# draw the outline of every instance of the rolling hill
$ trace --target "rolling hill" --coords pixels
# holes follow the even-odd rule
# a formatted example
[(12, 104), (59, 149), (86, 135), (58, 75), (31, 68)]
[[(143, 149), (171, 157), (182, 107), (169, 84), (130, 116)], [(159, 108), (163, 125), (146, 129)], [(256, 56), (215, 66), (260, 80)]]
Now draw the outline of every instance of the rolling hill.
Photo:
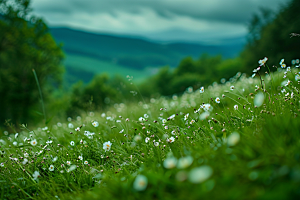
[(207, 53), (213, 55), (221, 54), (225, 58), (236, 57), (243, 46), (243, 42), (234, 42), (224, 45), (205, 45), (197, 43), (183, 42), (174, 42), (170, 43), (154, 41), (145, 38), (106, 34), (98, 34), (75, 30), (68, 28), (51, 28), (50, 30), (57, 43), (62, 43), (66, 58), (64, 64), (66, 68), (66, 80), (67, 86), (80, 80), (88, 83), (95, 74), (105, 72), (110, 75), (119, 74), (123, 76), (129, 75), (133, 76), (137, 82), (148, 76), (156, 73), (159, 67), (168, 65), (175, 68), (184, 57), (191, 56), (195, 58), (199, 57), (203, 53)]

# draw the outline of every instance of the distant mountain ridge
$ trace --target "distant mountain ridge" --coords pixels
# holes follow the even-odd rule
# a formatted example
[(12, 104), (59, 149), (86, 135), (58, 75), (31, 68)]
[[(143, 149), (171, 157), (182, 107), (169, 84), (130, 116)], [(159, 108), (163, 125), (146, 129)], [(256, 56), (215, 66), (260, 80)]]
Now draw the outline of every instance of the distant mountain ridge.
[[(67, 71), (67, 76), (72, 77), (68, 82), (75, 82), (76, 78), (88, 81), (93, 74), (104, 72), (111, 74), (117, 73), (121, 71), (124, 73), (128, 70), (132, 73), (146, 73), (145, 76), (149, 75), (146, 69), (152, 68), (156, 68), (167, 65), (175, 68), (183, 58), (189, 56), (197, 58), (203, 53), (207, 53), (213, 55), (221, 54), (225, 58), (236, 57), (244, 45), (243, 42), (223, 45), (205, 45), (189, 42), (163, 43), (158, 41), (156, 42), (139, 37), (119, 36), (107, 34), (99, 34), (76, 30), (62, 27), (63, 28), (49, 28), (55, 40), (59, 43), (63, 43), (63, 48), (66, 54), (66, 59), (65, 64)], [(89, 74), (89, 77), (78, 77), (78, 75), (74, 75), (74, 70), (79, 74)], [(121, 70), (113, 70), (114, 66)]]

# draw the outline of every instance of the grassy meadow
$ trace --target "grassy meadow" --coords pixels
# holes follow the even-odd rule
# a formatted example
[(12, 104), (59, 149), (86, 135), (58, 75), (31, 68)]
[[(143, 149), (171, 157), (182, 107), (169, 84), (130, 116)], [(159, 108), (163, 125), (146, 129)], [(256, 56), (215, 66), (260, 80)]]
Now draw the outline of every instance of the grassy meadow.
[[(48, 125), (22, 124), (22, 132), (5, 131), (1, 139), (0, 176), (1, 199), (152, 199), (296, 199), (300, 197), (300, 135), (299, 114), (299, 60), (293, 66), (286, 68), (283, 61), (276, 72), (262, 75), (260, 68), (254, 69), (254, 77), (248, 77), (244, 74), (239, 73), (228, 82), (220, 84), (215, 83), (206, 88), (200, 88), (194, 92), (191, 87), (181, 96), (174, 96), (170, 98), (162, 97), (145, 102), (142, 98), (136, 103), (116, 104), (104, 111), (91, 110), (75, 118), (59, 119), (54, 117)], [(268, 68), (265, 60), (260, 60), (261, 68)]]
[(65, 80), (66, 84), (75, 83), (77, 82), (79, 77), (85, 82), (89, 82), (95, 74), (100, 74), (105, 73), (112, 77), (117, 73), (122, 75), (125, 77), (129, 74), (135, 78), (136, 83), (140, 82), (144, 80), (150, 76), (155, 74), (158, 70), (158, 68), (152, 67), (147, 67), (143, 69), (139, 70), (132, 68), (125, 68), (115, 63), (108, 62), (95, 59), (89, 57), (74, 55), (71, 54), (66, 57), (65, 61), (64, 61), (67, 67), (65, 76)]

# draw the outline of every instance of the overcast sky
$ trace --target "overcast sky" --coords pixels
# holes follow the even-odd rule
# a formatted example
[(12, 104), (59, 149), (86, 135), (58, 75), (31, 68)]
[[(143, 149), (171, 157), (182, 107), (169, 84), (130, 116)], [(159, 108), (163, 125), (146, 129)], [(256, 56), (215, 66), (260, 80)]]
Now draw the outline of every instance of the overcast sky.
[(32, 0), (33, 13), (38, 16), (43, 18), (49, 26), (66, 26), (74, 28), (96, 32), (108, 32), (122, 34), (127, 34), (158, 37), (162, 36), (161, 32), (166, 32), (173, 37), (192, 37), (193, 34), (197, 34), (203, 38), (211, 39), (221, 37), (235, 37), (247, 34), (247, 25), (253, 13), (257, 12), (260, 7), (265, 7), (274, 10), (279, 9), (279, 7), (290, 0)]

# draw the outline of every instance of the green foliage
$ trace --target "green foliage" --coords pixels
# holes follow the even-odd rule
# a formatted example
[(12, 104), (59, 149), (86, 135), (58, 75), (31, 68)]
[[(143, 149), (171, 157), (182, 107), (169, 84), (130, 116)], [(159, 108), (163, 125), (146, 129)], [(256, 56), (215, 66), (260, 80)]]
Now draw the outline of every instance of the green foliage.
[(131, 101), (137, 93), (134, 87), (130, 81), (126, 80), (119, 76), (114, 76), (116, 77), (111, 78), (106, 74), (102, 74), (100, 75), (96, 75), (91, 81), (91, 82), (86, 85), (82, 82), (79, 82), (73, 85), (70, 99), (70, 103), (65, 113), (69, 116), (74, 116), (80, 114), (83, 110), (85, 111), (94, 110), (98, 110), (106, 108), (106, 107), (115, 103), (123, 103), (127, 101)]
[[(297, 37), (290, 37), (291, 33), (300, 33), (300, 15), (299, 11), (300, 7), (300, 1), (296, 0), (290, 0), (287, 4), (283, 6), (281, 10), (273, 18), (269, 11), (264, 10), (261, 16), (257, 15), (254, 16), (249, 28), (250, 32), (249, 41), (241, 55), (243, 62), (243, 72), (251, 73), (251, 69), (256, 66), (258, 67), (257, 61), (265, 56), (267, 56), (271, 62), (269, 62), (269, 66), (279, 66), (279, 62), (273, 62), (284, 58), (288, 66), (289, 66), (292, 60), (299, 57), (299, 48), (300, 42)], [(271, 68), (271, 70), (275, 70), (275, 68)]]
[(238, 58), (232, 59), (228, 59), (224, 60), (220, 55), (213, 56), (206, 54), (202, 54), (199, 59), (195, 60), (191, 57), (184, 58), (174, 70), (172, 70), (168, 67), (161, 68), (159, 72), (155, 75), (147, 80), (139, 86), (143, 95), (147, 97), (156, 97), (160, 95), (169, 96), (175, 94), (181, 94), (189, 87), (196, 89), (202, 86), (207, 86), (213, 82), (219, 82), (223, 78), (228, 79), (238, 72), (241, 68), (241, 60)]
[[(37, 127), (30, 129), (24, 125), (18, 135), (13, 130), (1, 137), (0, 176), (0, 193), (1, 199), (109, 199), (242, 199), (299, 199), (300, 174), (299, 111), (299, 86), (296, 81), (281, 84), (287, 80), (282, 78), (285, 74), (281, 71), (263, 77), (264, 90), (259, 79), (243, 75), (228, 84), (217, 84), (205, 89), (204, 93), (195, 92), (185, 93), (180, 97), (168, 100), (161, 97), (145, 103), (131, 103), (113, 105), (105, 112), (82, 112), (79, 117), (62, 121), (53, 119), (57, 122), (45, 127)], [(95, 78), (86, 88), (97, 87), (107, 87), (110, 82), (108, 77), (104, 75)], [(299, 72), (298, 68), (291, 68), (291, 71), (286, 71), (286, 76), (292, 81)], [(117, 78), (111, 84), (116, 84), (121, 80)], [(220, 97), (220, 102), (213, 101), (216, 97)], [(81, 84), (73, 88), (82, 88)], [(168, 74), (168, 67), (164, 70)]]
[(51, 89), (52, 85), (58, 86), (62, 81), (61, 76), (63, 69), (60, 65), (63, 55), (61, 49), (56, 44), (49, 32), (47, 27), (42, 20), (34, 17), (29, 14), (30, 9), (28, 0), (11, 1), (1, 0), (0, 3), (0, 87), (0, 125), (1, 127), (6, 119), (10, 119), (13, 123), (18, 124), (23, 123), (29, 119), (42, 117), (36, 115), (34, 111), (42, 112), (40, 106), (38, 88), (32, 70), (35, 69), (41, 87), (45, 96)]

